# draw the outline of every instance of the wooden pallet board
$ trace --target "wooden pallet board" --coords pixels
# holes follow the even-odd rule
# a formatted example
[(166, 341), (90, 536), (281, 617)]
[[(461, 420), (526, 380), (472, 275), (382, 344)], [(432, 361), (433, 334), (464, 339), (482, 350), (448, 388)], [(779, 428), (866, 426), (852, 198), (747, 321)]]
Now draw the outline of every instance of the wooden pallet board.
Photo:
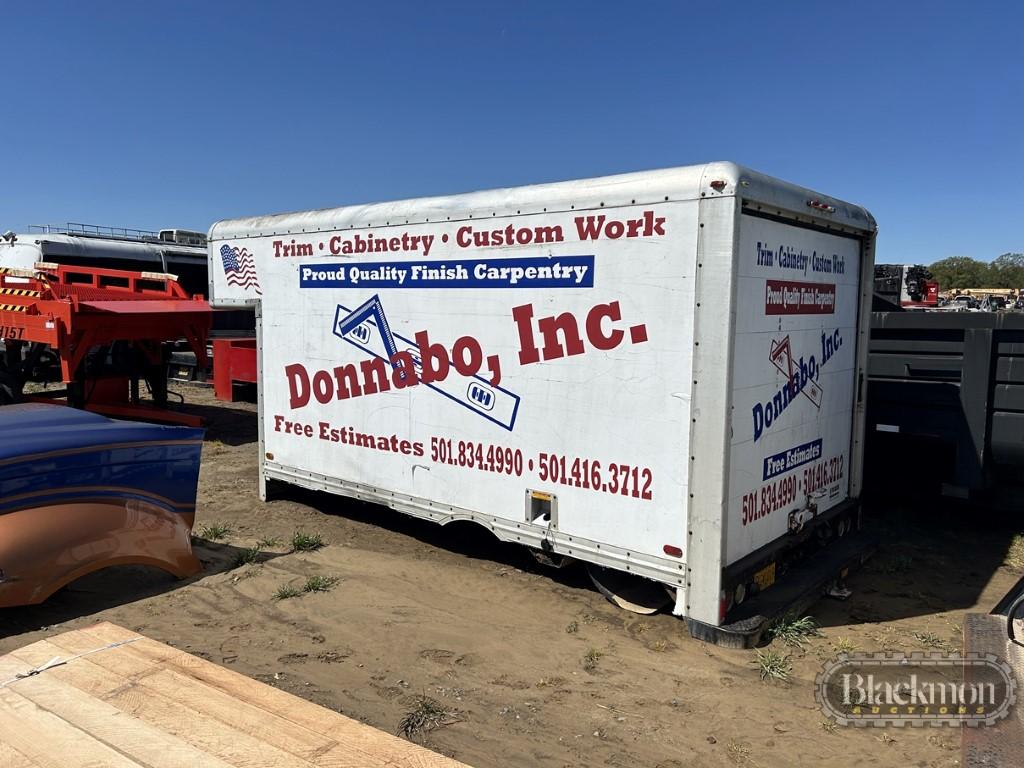
[(259, 682), (110, 623), (101, 623), (86, 629), (62, 633), (0, 657), (0, 766), (8, 768), (73, 768), (77, 766), (121, 768), (309, 768), (467, 768), (463, 764)]

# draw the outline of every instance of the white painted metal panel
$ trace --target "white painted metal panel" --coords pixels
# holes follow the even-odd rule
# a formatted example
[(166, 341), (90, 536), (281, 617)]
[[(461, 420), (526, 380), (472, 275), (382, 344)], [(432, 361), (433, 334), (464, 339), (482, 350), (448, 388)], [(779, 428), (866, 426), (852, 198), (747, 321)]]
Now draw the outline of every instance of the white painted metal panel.
[[(480, 221), (323, 232), (313, 236), (244, 238), (212, 244), (248, 255), (257, 268), (262, 312), (262, 381), (264, 450), (275, 463), (434, 503), (528, 525), (528, 490), (556, 496), (558, 533), (665, 559), (664, 545), (684, 547), (687, 465), (690, 383), (697, 202), (661, 202), (575, 211), (493, 217)], [(473, 374), (450, 365), (446, 375), (425, 384), (424, 365), (439, 367), (427, 348), (450, 360), (478, 355), (481, 365)], [(417, 384), (408, 387), (387, 360), (409, 350)], [(554, 341), (545, 341), (546, 318), (559, 318)], [(345, 396), (340, 397), (337, 369), (341, 369)], [(233, 287), (254, 295), (257, 285)]]
[(680, 457), (690, 465), (689, 513), (686, 557), (688, 566), (686, 589), (677, 591), (675, 613), (714, 625), (720, 624), (721, 591), (729, 475), (728, 454), (731, 404), (729, 396), (733, 372), (731, 366), (736, 308), (735, 272), (738, 201), (732, 194), (721, 194), (700, 201), (694, 331), (690, 455)]
[(741, 215), (738, 259), (729, 509), (727, 520), (726, 563), (731, 563), (787, 533), (788, 513), (812, 501), (823, 512), (848, 498), (860, 289), (860, 241), (749, 215)]

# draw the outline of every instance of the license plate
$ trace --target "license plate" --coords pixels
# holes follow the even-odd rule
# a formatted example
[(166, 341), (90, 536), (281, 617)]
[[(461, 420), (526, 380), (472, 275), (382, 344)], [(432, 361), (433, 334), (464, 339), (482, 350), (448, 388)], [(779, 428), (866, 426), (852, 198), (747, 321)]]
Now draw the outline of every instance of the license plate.
[(760, 590), (766, 589), (774, 584), (776, 575), (776, 565), (774, 562), (760, 570), (754, 574), (753, 580)]

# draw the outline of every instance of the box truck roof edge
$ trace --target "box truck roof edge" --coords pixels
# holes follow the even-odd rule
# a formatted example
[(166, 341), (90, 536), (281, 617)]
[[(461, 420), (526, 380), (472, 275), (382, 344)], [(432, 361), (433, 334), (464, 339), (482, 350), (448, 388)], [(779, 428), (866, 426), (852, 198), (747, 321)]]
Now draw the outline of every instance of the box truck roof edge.
[[(692, 270), (673, 295), (686, 305), (685, 315), (673, 315), (684, 324), (674, 329), (677, 336), (692, 332), (693, 350), (680, 346), (684, 379), (692, 372), (693, 386), (685, 381), (672, 396), (687, 410), (687, 418), (678, 425), (689, 435), (671, 449), (694, 455), (679, 454), (678, 463), (688, 480), (667, 464), (664, 474), (672, 473), (673, 492), (683, 491), (680, 537), (687, 536), (685, 560), (673, 560), (685, 547), (667, 544), (662, 554), (660, 541), (671, 540), (670, 533), (662, 530), (657, 548), (615, 547), (613, 541), (588, 540), (585, 536), (568, 537), (567, 530), (558, 530), (559, 504), (572, 503), (570, 498), (552, 499), (550, 513), (539, 520), (548, 522), (548, 528), (538, 533), (528, 511), (526, 521), (515, 522), (487, 515), (447, 499), (430, 499), (429, 494), (402, 494), (384, 484), (365, 482), (358, 469), (345, 480), (330, 474), (342, 471), (331, 464), (302, 468), (301, 462), (289, 467), (273, 460), (265, 441), (265, 397), (261, 357), (260, 415), (261, 495), (269, 478), (380, 502), (407, 513), (442, 522), (468, 518), (490, 527), (500, 538), (521, 542), (552, 554), (562, 554), (650, 578), (676, 588), (675, 614), (686, 616), (692, 633), (721, 643), (750, 645), (757, 642), (766, 622), (774, 613), (809, 601), (822, 593), (822, 584), (833, 580), (868, 551), (868, 542), (850, 535), (827, 553), (792, 566), (788, 552), (812, 537), (812, 531), (830, 530), (826, 538), (839, 540), (859, 518), (860, 448), (862, 444), (863, 414), (859, 381), (865, 366), (867, 307), (870, 300), (871, 270), (876, 224), (866, 209), (729, 163), (712, 163), (704, 165), (633, 173), (586, 180), (552, 183), (455, 195), (219, 221), (210, 228), (211, 298), (216, 306), (252, 305), (266, 328), (267, 297), (255, 286), (239, 287), (240, 277), (248, 267), (241, 260), (277, 273), (275, 284), (292, 288), (301, 262), (294, 257), (312, 258), (311, 265), (325, 264), (318, 257), (328, 258), (321, 235), (359, 239), (359, 230), (391, 230), (390, 235), (437, 231), (437, 249), (448, 264), (460, 261), (440, 247), (441, 233), (461, 222), (479, 230), (487, 226), (482, 220), (520, 228), (517, 217), (531, 217), (549, 227), (563, 223), (557, 216), (606, 212), (610, 218), (615, 210), (634, 212), (638, 235), (649, 234), (660, 206), (668, 213), (673, 236), (692, 226), (693, 233), (676, 242), (669, 254), (683, 261), (694, 260), (678, 268)], [(771, 541), (763, 525), (756, 535), (750, 533), (754, 526), (741, 530), (729, 515), (738, 516), (738, 487), (747, 481), (730, 476), (730, 455), (734, 463), (745, 449), (733, 434), (739, 422), (734, 401), (734, 371), (741, 352), (736, 346), (737, 320), (758, 290), (767, 316), (761, 318), (762, 326), (745, 335), (759, 344), (768, 340), (765, 333), (777, 327), (778, 334), (786, 331), (787, 353), (790, 345), (790, 332), (797, 352), (801, 338), (812, 340), (819, 331), (828, 330), (828, 347), (819, 360), (823, 365), (845, 339), (843, 368), (829, 372), (825, 390), (813, 383), (804, 391), (794, 387), (793, 395), (813, 416), (801, 419), (805, 432), (815, 413), (825, 413), (821, 406), (839, 397), (839, 410), (829, 416), (847, 425), (825, 441), (827, 455), (828, 443), (847, 442), (836, 459), (840, 470), (830, 473), (823, 460), (809, 466), (818, 473), (800, 479), (787, 467), (786, 483), (770, 482), (760, 489), (762, 509), (758, 516), (771, 514), (775, 531), (781, 523), (784, 534)], [(837, 273), (842, 273), (843, 253), (850, 267), (847, 274), (813, 274), (814, 283), (768, 280), (781, 291), (800, 291), (816, 297), (819, 306), (797, 310), (797, 314), (809, 312), (814, 323), (806, 327), (793, 323), (800, 317), (774, 317), (780, 313), (764, 305), (764, 277), (751, 295), (748, 276), (736, 277), (741, 237), (746, 238), (744, 247), (753, 251), (751, 223), (756, 220), (755, 234), (760, 238), (761, 227), (775, 227), (769, 234), (783, 233), (783, 239), (795, 248), (827, 247), (842, 252), (831, 257), (838, 262)], [(609, 241), (600, 245), (609, 252), (616, 247), (619, 258), (600, 268), (602, 277), (617, 278), (603, 286), (624, 284), (614, 272), (619, 262), (636, 259), (638, 272), (645, 270), (643, 260), (653, 249), (627, 251), (624, 238), (616, 244)], [(368, 319), (364, 326), (385, 331), (385, 349), (390, 335), (378, 295), (391, 306), (411, 296), (410, 285), (394, 285), (395, 291), (376, 294), (378, 320)], [(522, 248), (522, 239), (511, 248), (472, 251), (472, 244), (467, 244), (467, 251), (517, 256), (522, 252), (541, 251), (552, 259), (595, 258), (563, 255), (571, 245)], [(292, 293), (287, 303), (272, 309), (272, 322), (301, 305), (309, 312), (312, 300), (326, 296), (325, 290)], [(806, 435), (790, 453), (795, 467), (822, 456), (822, 439), (807, 440)], [(817, 490), (824, 476), (830, 482), (842, 477), (842, 483), (833, 483), (827, 500), (811, 503), (811, 490)], [(442, 294), (444, 303), (458, 302), (471, 293), (483, 301), (484, 293), (468, 291)], [(796, 511), (792, 498), (798, 481), (807, 492), (805, 506)], [(789, 531), (785, 530), (785, 510), (776, 509), (776, 491), (790, 503)], [(775, 580), (777, 566), (781, 578), (776, 588), (741, 602)], [(671, 218), (674, 204), (676, 211), (688, 210), (693, 224)], [(369, 348), (338, 332), (333, 334), (369, 353)], [(350, 300), (346, 313), (365, 299), (365, 292)], [(789, 354), (790, 378), (795, 362), (804, 363), (801, 355)], [(235, 274), (235, 284), (224, 284), (219, 272)], [(776, 479), (776, 470), (769, 471), (765, 457), (764, 479)], [(373, 266), (413, 264), (396, 260), (369, 265)], [(486, 291), (486, 300), (499, 295), (516, 291)], [(759, 444), (758, 468), (768, 440)], [(805, 275), (819, 270), (802, 261)], [(331, 292), (332, 297), (353, 290), (348, 286)], [(359, 265), (364, 261), (350, 256), (345, 265)], [(286, 449), (274, 434), (275, 452)], [(664, 505), (673, 503), (666, 493), (658, 494)], [(793, 578), (781, 579), (784, 569), (793, 570)], [(571, 507), (562, 509), (566, 529)], [(775, 358), (773, 371), (782, 369), (781, 358)], [(789, 384), (785, 384), (781, 393), (788, 402)], [(842, 396), (852, 400), (856, 390), (856, 403), (843, 403)], [(768, 457), (781, 462), (786, 452)], [(687, 445), (699, 445), (701, 450), (691, 452)], [(829, 264), (824, 264), (821, 273), (833, 271)], [(450, 245), (447, 250), (458, 256), (460, 252)], [(233, 246), (225, 240), (246, 241)], [(535, 402), (530, 403), (535, 410), (544, 410)], [(423, 314), (422, 304), (412, 309)], [(607, 490), (608, 482), (595, 489)], [(800, 408), (790, 408), (788, 414), (796, 413)], [(427, 291), (432, 299), (440, 293)], [(493, 482), (485, 477), (479, 485)], [(222, 251), (231, 250), (230, 260)], [(844, 471), (843, 458), (850, 460)], [(340, 303), (336, 320), (342, 316)], [(502, 262), (496, 255), (491, 262)], [(685, 577), (674, 569), (685, 570)], [(823, 346), (827, 335), (821, 333)]]
[[(804, 217), (808, 222), (825, 217), (835, 227), (859, 233), (874, 232), (877, 228), (873, 216), (864, 208), (752, 170), (732, 162), (718, 161), (705, 164), (618, 174), (581, 180), (569, 180), (456, 194), (330, 207), (318, 209), (220, 220), (210, 226), (208, 241), (247, 237), (262, 237), (404, 223), (413, 224), (490, 217), (500, 210), (507, 216), (512, 208), (520, 216), (556, 210), (576, 210), (629, 203), (654, 202), (667, 198), (675, 201), (712, 196), (736, 195)], [(521, 207), (541, 203), (543, 207), (525, 208)], [(711, 181), (723, 183), (711, 188)]]

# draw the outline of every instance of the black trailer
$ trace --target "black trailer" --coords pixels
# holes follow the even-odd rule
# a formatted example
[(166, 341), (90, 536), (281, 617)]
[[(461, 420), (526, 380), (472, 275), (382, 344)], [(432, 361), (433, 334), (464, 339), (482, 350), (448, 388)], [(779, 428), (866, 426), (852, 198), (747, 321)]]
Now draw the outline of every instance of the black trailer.
[(867, 389), (866, 490), (876, 496), (895, 493), (920, 499), (933, 493), (985, 503), (1008, 510), (1024, 510), (1024, 313), (898, 312), (875, 312), (872, 317)]

